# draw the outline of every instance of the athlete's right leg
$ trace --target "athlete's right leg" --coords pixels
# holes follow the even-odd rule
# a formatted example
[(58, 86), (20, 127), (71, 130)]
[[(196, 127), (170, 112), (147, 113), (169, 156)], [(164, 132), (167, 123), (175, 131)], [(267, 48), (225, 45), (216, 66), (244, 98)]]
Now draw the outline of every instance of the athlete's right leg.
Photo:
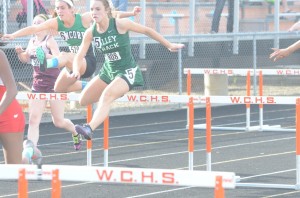
[(22, 160), (22, 145), (24, 134), (23, 132), (15, 132), (11, 133), (0, 133), (0, 141), (3, 147), (3, 151), (5, 163), (8, 164), (21, 164)]
[(46, 59), (46, 55), (42, 48), (40, 47), (39, 46), (36, 50), (37, 52), (36, 54), (38, 59), (41, 64), (41, 71), (43, 71), (47, 68), (59, 68), (66, 67), (70, 70), (72, 71), (74, 56), (75, 58), (75, 54), (68, 52), (62, 52), (56, 57), (48, 59)]
[(60, 93), (73, 92), (77, 91), (81, 91), (82, 89), (82, 82), (77, 80), (74, 78), (69, 77), (69, 71), (66, 70), (68, 69), (63, 69), (60, 73), (55, 83), (54, 88), (55, 92)]
[(39, 127), (44, 110), (46, 105), (46, 101), (44, 100), (30, 100), (29, 103), (29, 122), (27, 138), (33, 142), (36, 147), (39, 139)]

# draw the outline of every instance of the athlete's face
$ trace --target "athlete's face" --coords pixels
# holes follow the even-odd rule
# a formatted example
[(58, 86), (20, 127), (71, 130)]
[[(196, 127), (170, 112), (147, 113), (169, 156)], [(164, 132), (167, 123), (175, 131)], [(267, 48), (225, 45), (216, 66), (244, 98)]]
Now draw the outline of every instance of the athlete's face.
[(68, 19), (69, 17), (70, 19), (70, 15), (73, 15), (73, 8), (69, 6), (66, 2), (62, 1), (56, 1), (55, 4), (55, 10), (59, 18), (63, 21)]
[[(39, 16), (36, 16), (33, 20), (33, 25), (38, 25), (46, 21), (45, 19)], [(43, 31), (35, 33), (35, 35), (40, 35), (47, 34), (47, 31)]]
[(90, 9), (92, 17), (95, 22), (99, 22), (103, 20), (104, 18), (108, 18), (108, 14), (107, 10), (104, 5), (102, 1), (97, 0), (93, 0), (92, 2), (91, 0), (91, 5)]
[(34, 18), (33, 21), (33, 25), (38, 25), (44, 22), (46, 22), (44, 21), (46, 20), (41, 17), (38, 16)]

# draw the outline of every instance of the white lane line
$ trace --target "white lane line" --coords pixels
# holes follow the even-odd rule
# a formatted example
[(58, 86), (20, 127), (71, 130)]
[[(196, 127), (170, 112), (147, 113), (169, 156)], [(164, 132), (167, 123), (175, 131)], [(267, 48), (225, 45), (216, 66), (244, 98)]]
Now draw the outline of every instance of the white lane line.
[(292, 190), (294, 191), (284, 193), (276, 194), (268, 196), (260, 197), (263, 198), (267, 198), (282, 197), (286, 197), (283, 195), (286, 195), (299, 194), (298, 196), (293, 196), (296, 197), (300, 197), (300, 193), (300, 191), (298, 191)]
[(124, 198), (133, 198), (144, 197), (154, 195), (165, 193), (172, 192), (180, 190), (184, 190), (189, 189), (194, 187), (181, 187), (183, 188), (178, 188), (167, 190), (161, 191), (157, 191), (152, 193), (142, 194), (134, 196), (126, 197)]

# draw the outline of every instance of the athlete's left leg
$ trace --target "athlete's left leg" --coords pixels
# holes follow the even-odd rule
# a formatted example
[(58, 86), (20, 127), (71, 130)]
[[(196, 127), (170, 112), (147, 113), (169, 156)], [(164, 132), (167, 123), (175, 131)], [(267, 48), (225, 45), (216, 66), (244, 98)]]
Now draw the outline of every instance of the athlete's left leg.
[(79, 150), (81, 148), (82, 142), (80, 135), (78, 137), (78, 133), (75, 131), (75, 127), (71, 120), (65, 118), (64, 116), (65, 108), (64, 110), (65, 105), (65, 101), (61, 101), (58, 100), (54, 101), (50, 101), (50, 105), (52, 118), (53, 122), (56, 127), (63, 128), (72, 133), (73, 140), (74, 144), (74, 148), (75, 150)]

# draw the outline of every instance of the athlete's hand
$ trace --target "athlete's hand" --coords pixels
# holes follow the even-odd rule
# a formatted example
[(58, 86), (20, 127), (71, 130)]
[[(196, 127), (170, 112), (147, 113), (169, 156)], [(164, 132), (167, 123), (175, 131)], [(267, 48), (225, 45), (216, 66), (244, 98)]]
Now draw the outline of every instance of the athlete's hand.
[(2, 38), (0, 39), (5, 40), (13, 40), (16, 38), (12, 35), (14, 34), (6, 34), (2, 35)]
[(273, 59), (274, 62), (278, 60), (286, 57), (290, 55), (290, 53), (288, 49), (287, 48), (283, 49), (272, 48), (272, 49), (274, 52), (270, 54), (270, 57), (268, 58)]
[(15, 48), (17, 54), (19, 54), (23, 52), (25, 52), (25, 50), (21, 47), (23, 46), (17, 45)]
[(181, 49), (185, 47), (185, 45), (184, 44), (172, 43), (171, 42), (171, 46), (167, 49), (169, 49), (169, 51), (173, 52), (177, 52), (179, 48), (180, 49)]
[(70, 74), (69, 75), (70, 78), (74, 78), (78, 80), (79, 80), (81, 76), (79, 72), (75, 71), (74, 71)]
[(135, 6), (133, 10), (133, 14), (134, 16), (138, 15), (141, 11), (141, 7), (137, 6)]

